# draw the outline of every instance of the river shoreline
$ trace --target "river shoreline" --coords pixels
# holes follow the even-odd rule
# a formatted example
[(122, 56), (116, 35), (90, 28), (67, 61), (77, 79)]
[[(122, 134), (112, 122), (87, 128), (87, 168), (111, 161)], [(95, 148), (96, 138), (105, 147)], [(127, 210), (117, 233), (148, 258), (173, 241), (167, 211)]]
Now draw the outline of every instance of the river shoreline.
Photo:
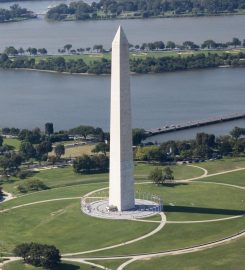
[[(95, 76), (109, 76), (112, 74), (108, 74), (102, 73), (103, 74), (87, 73), (79, 73), (63, 72), (51, 70), (34, 69), (28, 68), (0, 68), (0, 69), (5, 70), (16, 70), (16, 71), (20, 70), (34, 72), (50, 73), (57, 74), (69, 75), (86, 76), (90, 76), (88, 77)], [(133, 76), (147, 75), (158, 74), (168, 73), (181, 72), (197, 70), (201, 70), (205, 69), (205, 70), (209, 69), (226, 68), (235, 68), (237, 67), (235, 67), (231, 65), (220, 65), (222, 66), (213, 67), (201, 68), (189, 69), (183, 70), (167, 71), (159, 73), (150, 72), (146, 73), (142, 73), (130, 72), (130, 75)], [(245, 66), (238, 66), (237, 68), (244, 68), (243, 67)]]

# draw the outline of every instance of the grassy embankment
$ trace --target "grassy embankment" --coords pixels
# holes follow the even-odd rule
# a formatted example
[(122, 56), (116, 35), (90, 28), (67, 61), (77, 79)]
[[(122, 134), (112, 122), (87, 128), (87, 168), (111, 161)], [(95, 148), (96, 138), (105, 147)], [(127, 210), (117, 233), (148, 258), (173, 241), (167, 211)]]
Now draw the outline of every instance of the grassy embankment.
[[(2, 185), (5, 190), (12, 193), (18, 195), (17, 186), (20, 184), (25, 184), (28, 180), (33, 179), (37, 179), (42, 181), (46, 185), (50, 188), (54, 188), (58, 187), (67, 186), (90, 183), (100, 183), (105, 182), (107, 183), (109, 178), (108, 173), (98, 174), (78, 174), (74, 173), (73, 169), (70, 165), (69, 167), (54, 169), (43, 170), (39, 172), (33, 172), (32, 176), (31, 176), (26, 179), (20, 179), (16, 177), (12, 177), (8, 180), (3, 181)], [(203, 171), (197, 168), (185, 166), (175, 165), (177, 166), (170, 166), (174, 173), (175, 179), (186, 179), (203, 175)], [(147, 181), (149, 173), (155, 166), (147, 164), (137, 164), (135, 167), (135, 181)]]
[(164, 257), (137, 261), (129, 265), (126, 269), (129, 270), (138, 270), (159, 269), (170, 270), (177, 270), (181, 265), (181, 270), (188, 270), (192, 269), (199, 270), (244, 270), (244, 263), (245, 243), (245, 239), (241, 239), (234, 242), (221, 246), (210, 249), (204, 251), (174, 256), (166, 256)]

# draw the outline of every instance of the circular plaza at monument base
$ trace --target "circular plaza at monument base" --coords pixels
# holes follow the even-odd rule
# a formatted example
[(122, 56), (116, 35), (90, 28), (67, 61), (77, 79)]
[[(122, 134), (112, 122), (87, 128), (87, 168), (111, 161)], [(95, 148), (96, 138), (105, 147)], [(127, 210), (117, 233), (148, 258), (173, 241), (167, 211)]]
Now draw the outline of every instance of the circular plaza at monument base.
[(138, 198), (135, 199), (135, 208), (124, 211), (117, 211), (117, 209), (112, 209), (109, 205), (109, 199), (105, 197), (86, 197), (86, 195), (81, 198), (81, 211), (88, 215), (99, 218), (112, 219), (126, 219), (130, 220), (135, 219), (141, 219), (145, 218), (150, 217), (157, 214), (163, 210), (163, 206), (162, 199), (158, 196), (153, 194), (145, 193), (138, 193)]

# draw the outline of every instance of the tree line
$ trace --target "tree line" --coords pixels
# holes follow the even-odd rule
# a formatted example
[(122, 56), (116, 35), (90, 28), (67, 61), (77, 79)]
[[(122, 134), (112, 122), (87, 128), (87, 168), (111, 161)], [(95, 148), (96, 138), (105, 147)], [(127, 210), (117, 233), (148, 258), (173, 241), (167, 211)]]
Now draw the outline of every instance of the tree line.
[(199, 161), (203, 161), (207, 159), (215, 159), (220, 158), (224, 156), (235, 156), (244, 155), (245, 151), (245, 128), (235, 127), (230, 133), (230, 135), (220, 136), (216, 138), (214, 134), (197, 133), (195, 140), (177, 141), (170, 141), (157, 145), (151, 144), (146, 146), (144, 145), (137, 147), (134, 153), (135, 157), (135, 160), (142, 161), (172, 162), (181, 161), (188, 161), (192, 162)]
[[(245, 47), (245, 39), (241, 40), (235, 36), (231, 41), (225, 42), (217, 42), (213, 40), (209, 39), (210, 40), (205, 40), (202, 44), (198, 45), (192, 41), (185, 41), (181, 44), (178, 44), (172, 41), (162, 42), (164, 41), (145, 42), (140, 45), (136, 44), (137, 45), (129, 44), (129, 51), (168, 51), (191, 50), (223, 49), (230, 48)], [(76, 55), (92, 53), (107, 53), (111, 52), (111, 49), (108, 50), (104, 48), (104, 46), (100, 44), (96, 44), (91, 47), (82, 48), (82, 47), (75, 49), (72, 44), (68, 43), (63, 46), (63, 48), (58, 49), (58, 54), (71, 54)], [(4, 49), (3, 54), (7, 54), (9, 56), (24, 56), (22, 55), (38, 56), (36, 55), (44, 56), (48, 54), (48, 50), (46, 48), (42, 48), (28, 47), (26, 50), (21, 47), (17, 49), (13, 46), (9, 46)]]
[[(74, 140), (76, 137), (81, 136), (86, 140), (89, 136), (98, 142), (103, 142), (109, 136), (100, 128), (95, 128), (91, 126), (81, 126), (65, 131), (54, 132), (53, 123), (49, 122), (45, 124), (45, 131), (43, 132), (38, 128), (31, 130), (26, 129), (10, 128), (6, 127), (2, 128), (2, 135), (5, 136), (13, 136), (20, 140), (20, 146), (17, 151), (10, 146), (5, 144), (2, 136), (0, 138), (0, 175), (8, 178), (11, 176), (18, 176), (21, 180), (30, 176), (30, 170), (21, 170), (21, 166), (25, 162), (29, 163), (35, 161), (40, 163), (48, 161), (53, 164), (56, 162), (61, 161), (61, 156), (65, 154), (65, 148), (63, 141)], [(21, 192), (25, 192), (44, 189), (48, 188), (41, 182), (32, 180), (24, 185), (18, 185), (18, 190)], [(104, 159), (99, 157), (97, 160), (93, 159), (92, 163), (96, 164), (96, 170), (104, 171), (103, 162), (107, 162), (108, 158)], [(97, 153), (106, 151), (106, 149), (97, 145), (94, 152)], [(54, 155), (50, 155), (51, 151), (54, 151)], [(56, 142), (60, 143), (53, 145)]]
[(38, 17), (31, 11), (25, 8), (21, 8), (18, 4), (15, 4), (9, 7), (11, 8), (8, 9), (4, 9), (0, 8), (0, 23), (8, 22), (13, 21), (24, 19), (30, 19)]
[[(130, 68), (131, 72), (140, 73), (158, 73), (181, 70), (185, 70), (216, 67), (223, 65), (236, 66), (245, 66), (245, 53), (240, 52), (237, 54), (221, 53), (223, 54), (211, 53), (206, 54), (202, 53), (199, 53), (195, 55), (190, 55), (185, 57), (177, 56), (147, 57), (142, 59), (135, 57), (130, 59)], [(111, 61), (105, 58), (87, 63), (86, 64), (82, 58), (76, 60), (70, 59), (66, 59), (62, 56), (54, 57), (47, 57), (46, 59), (42, 59), (38, 61), (34, 58), (23, 57), (11, 58), (6, 54), (0, 54), (0, 67), (8, 69), (15, 68), (23, 68), (55, 71), (59, 72), (76, 73), (101, 74), (111, 74)]]
[(240, 9), (245, 9), (245, 5), (244, 0), (167, 0), (101, 0), (97, 2), (94, 2), (90, 5), (82, 1), (72, 2), (68, 5), (62, 4), (52, 8), (47, 12), (46, 17), (51, 20), (84, 20), (107, 19), (111, 19), (119, 17), (125, 14), (127, 16), (143, 18), (167, 16), (179, 16), (185, 14), (196, 16), (230, 13), (235, 13)]

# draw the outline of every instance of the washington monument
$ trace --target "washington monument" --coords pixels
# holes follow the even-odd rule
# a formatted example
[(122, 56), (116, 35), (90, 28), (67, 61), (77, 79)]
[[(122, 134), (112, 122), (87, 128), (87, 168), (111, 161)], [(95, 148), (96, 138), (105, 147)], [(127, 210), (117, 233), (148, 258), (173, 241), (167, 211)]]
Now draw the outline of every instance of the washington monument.
[(134, 190), (133, 167), (132, 137), (131, 110), (131, 106), (129, 68), (129, 60), (128, 41), (121, 26), (120, 25), (112, 43), (112, 57), (111, 80), (111, 97), (110, 120), (110, 171), (109, 202), (109, 206), (117, 207), (117, 211), (123, 211), (133, 209), (135, 206)]

